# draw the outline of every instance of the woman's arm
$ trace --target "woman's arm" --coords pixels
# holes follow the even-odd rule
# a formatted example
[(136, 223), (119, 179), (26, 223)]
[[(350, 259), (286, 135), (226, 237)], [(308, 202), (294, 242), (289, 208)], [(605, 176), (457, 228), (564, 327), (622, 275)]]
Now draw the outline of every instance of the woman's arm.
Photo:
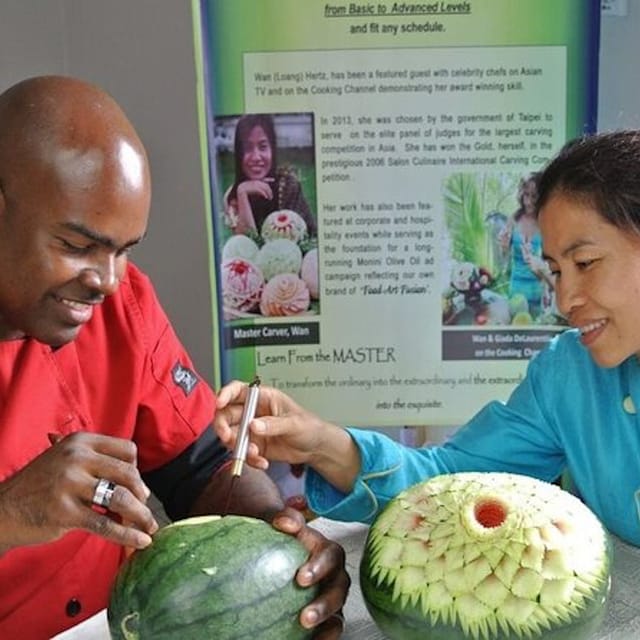
[[(251, 423), (252, 439), (248, 461), (260, 468), (267, 468), (269, 459), (308, 464), (307, 495), (313, 512), (335, 519), (368, 521), (395, 495), (412, 484), (439, 474), (463, 471), (502, 471), (530, 475), (550, 481), (560, 474), (566, 463), (562, 445), (539, 399), (547, 399), (558, 386), (554, 373), (558, 368), (556, 359), (548, 351), (530, 362), (527, 376), (514, 391), (507, 403), (492, 402), (479, 412), (444, 445), (436, 447), (408, 448), (375, 431), (352, 429), (346, 430), (325, 421), (301, 408), (290, 398), (278, 390), (262, 387), (257, 419)], [(244, 383), (234, 382), (221, 389), (215, 424), (216, 431), (227, 446), (233, 446), (237, 424), (240, 420), (246, 387)]]
[[(256, 225), (253, 211), (251, 206), (250, 197), (257, 196), (270, 201), (273, 197), (273, 193), (269, 183), (273, 179), (266, 179), (264, 180), (248, 180), (240, 183), (237, 188), (236, 195), (234, 210), (235, 218), (235, 224), (233, 228), (235, 233), (246, 233), (249, 231), (258, 231)], [(230, 206), (234, 206), (234, 202), (232, 199)]]

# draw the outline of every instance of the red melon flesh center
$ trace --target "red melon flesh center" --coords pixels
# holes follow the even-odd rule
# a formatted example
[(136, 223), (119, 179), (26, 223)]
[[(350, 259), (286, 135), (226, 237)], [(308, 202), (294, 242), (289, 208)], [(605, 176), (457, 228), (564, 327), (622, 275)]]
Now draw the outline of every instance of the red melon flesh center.
[(474, 511), (475, 518), (479, 524), (486, 528), (493, 528), (498, 527), (503, 524), (507, 516), (507, 511), (504, 504), (498, 501), (488, 500), (484, 500), (476, 504)]

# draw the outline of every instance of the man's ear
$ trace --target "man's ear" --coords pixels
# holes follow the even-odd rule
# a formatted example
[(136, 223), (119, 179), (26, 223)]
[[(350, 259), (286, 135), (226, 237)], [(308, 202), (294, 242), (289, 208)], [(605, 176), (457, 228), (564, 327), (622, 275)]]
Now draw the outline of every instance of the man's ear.
[(0, 216), (4, 214), (6, 205), (5, 202), (4, 192), (3, 191), (1, 183), (0, 185)]

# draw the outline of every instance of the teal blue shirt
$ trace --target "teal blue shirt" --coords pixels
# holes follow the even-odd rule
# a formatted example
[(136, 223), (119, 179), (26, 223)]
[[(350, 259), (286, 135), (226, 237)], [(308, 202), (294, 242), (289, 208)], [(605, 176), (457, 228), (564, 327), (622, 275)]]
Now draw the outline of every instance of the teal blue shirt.
[(558, 336), (529, 364), (526, 376), (507, 401), (489, 403), (443, 445), (415, 449), (404, 447), (381, 433), (356, 429), (348, 429), (360, 451), (362, 464), (353, 491), (346, 495), (339, 492), (310, 469), (306, 477), (307, 499), (314, 512), (332, 519), (369, 522), (388, 501), (408, 486), (439, 474), (466, 471), (501, 471), (524, 474), (551, 482), (567, 470), (577, 492), (610, 531), (627, 541), (640, 547), (640, 522), (636, 502), (640, 487), (640, 415), (634, 411), (640, 407), (640, 364), (635, 356), (614, 368), (600, 368), (579, 341), (578, 331), (570, 330)]

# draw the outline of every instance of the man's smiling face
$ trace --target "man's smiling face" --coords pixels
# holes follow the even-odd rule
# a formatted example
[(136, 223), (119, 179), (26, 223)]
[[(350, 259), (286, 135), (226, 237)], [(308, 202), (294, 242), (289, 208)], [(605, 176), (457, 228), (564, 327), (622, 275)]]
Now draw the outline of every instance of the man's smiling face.
[(91, 319), (94, 306), (116, 291), (125, 272), (128, 250), (142, 238), (146, 229), (150, 200), (150, 187), (147, 163), (142, 146), (117, 111), (111, 118), (108, 104), (94, 112), (88, 110), (83, 122), (82, 117), (61, 119), (66, 126), (56, 128), (55, 115), (48, 127), (30, 129), (30, 121), (20, 123), (23, 131), (5, 133), (5, 139), (15, 139), (13, 157), (0, 161), (0, 341), (30, 336), (53, 346), (59, 346), (74, 339), (83, 325)]

